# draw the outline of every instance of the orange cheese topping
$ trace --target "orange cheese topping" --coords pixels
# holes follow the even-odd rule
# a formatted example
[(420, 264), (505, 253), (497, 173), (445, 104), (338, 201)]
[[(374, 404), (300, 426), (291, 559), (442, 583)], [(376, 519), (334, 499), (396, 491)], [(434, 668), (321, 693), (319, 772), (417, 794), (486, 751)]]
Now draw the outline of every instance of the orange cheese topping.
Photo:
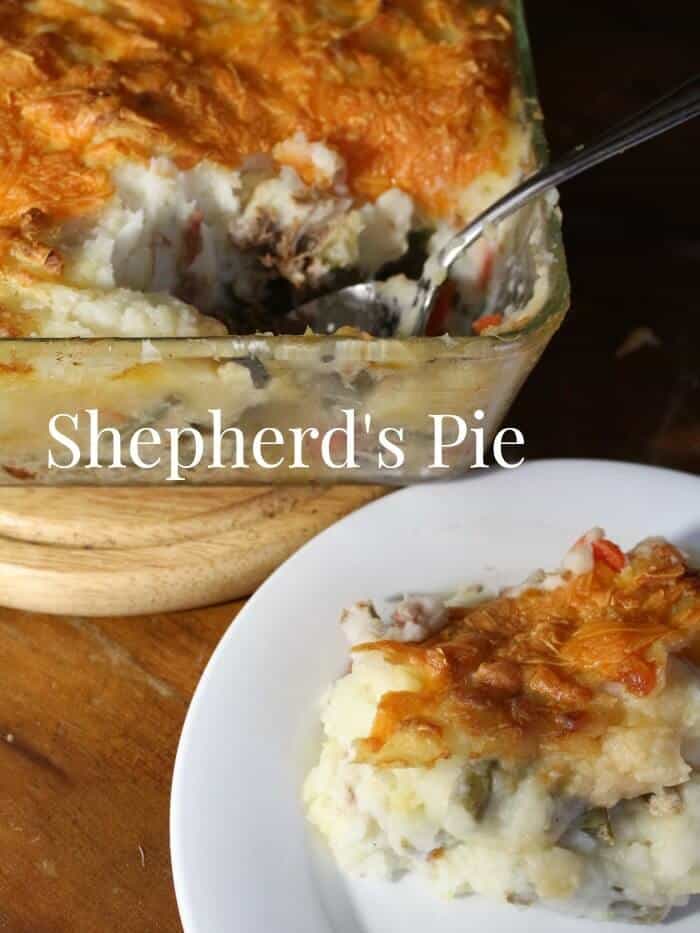
[(501, 597), (468, 610), (452, 610), (451, 621), (440, 633), (418, 644), (385, 641), (366, 645), (354, 650), (380, 651), (389, 662), (408, 666), (420, 677), (420, 690), (385, 694), (380, 701), (371, 735), (359, 743), (358, 760), (387, 765), (426, 765), (460, 750), (473, 756), (520, 760), (533, 758), (543, 750), (564, 750), (574, 754), (595, 755), (599, 737), (624, 714), (619, 691), (643, 698), (663, 685), (669, 654), (678, 653), (693, 661), (700, 641), (700, 575), (687, 569), (679, 552), (665, 542), (655, 542), (633, 551), (624, 569), (615, 571), (606, 561), (596, 559), (593, 571), (570, 579), (552, 591), (530, 589), (515, 598)]
[(497, 169), (508, 131), (512, 71), (510, 24), (496, 4), (486, 10), (471, 0), (240, 0), (205, 3), (197, 0), (0, 0), (0, 231), (36, 247), (36, 228), (93, 210), (111, 194), (110, 169), (118, 159), (168, 155), (184, 168), (206, 158), (236, 168), (247, 155), (267, 151), (299, 130), (339, 151), (347, 162), (349, 186), (359, 199), (373, 199), (393, 185), (404, 189), (432, 214), (449, 215), (455, 194), (486, 168)]

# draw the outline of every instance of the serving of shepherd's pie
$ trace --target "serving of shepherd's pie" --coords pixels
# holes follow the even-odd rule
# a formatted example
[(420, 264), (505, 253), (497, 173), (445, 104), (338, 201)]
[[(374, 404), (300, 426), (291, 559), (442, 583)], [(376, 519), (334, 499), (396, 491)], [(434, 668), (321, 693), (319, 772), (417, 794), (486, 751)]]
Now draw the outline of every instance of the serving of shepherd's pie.
[(523, 584), (491, 598), (471, 587), (450, 601), (415, 597), (398, 604), (389, 619), (381, 619), (370, 603), (361, 603), (344, 613), (342, 624), (352, 645), (352, 670), (333, 685), (323, 703), (324, 740), (320, 760), (305, 782), (304, 795), (309, 819), (323, 832), (341, 866), (353, 872), (387, 879), (407, 872), (420, 873), (446, 897), (479, 893), (523, 905), (540, 902), (554, 909), (598, 918), (655, 922), (700, 889), (700, 576), (688, 567), (681, 553), (661, 538), (644, 541), (626, 555), (597, 529), (580, 538), (556, 573), (537, 573)]

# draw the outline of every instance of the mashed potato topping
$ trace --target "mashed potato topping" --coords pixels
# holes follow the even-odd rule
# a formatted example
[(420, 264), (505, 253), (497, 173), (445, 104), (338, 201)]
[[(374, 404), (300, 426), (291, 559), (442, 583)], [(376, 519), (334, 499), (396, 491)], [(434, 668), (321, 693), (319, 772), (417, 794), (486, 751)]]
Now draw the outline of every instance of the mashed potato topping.
[(384, 622), (368, 603), (359, 605), (344, 615), (343, 626), (354, 643), (351, 672), (338, 681), (325, 698), (322, 719), (325, 737), (320, 760), (306, 780), (304, 795), (309, 819), (322, 831), (342, 867), (361, 874), (389, 878), (404, 872), (419, 873), (447, 897), (477, 892), (523, 905), (541, 901), (554, 909), (603, 918), (654, 922), (700, 889), (700, 684), (700, 581), (673, 546), (653, 538), (625, 555), (597, 529), (580, 540), (547, 586), (527, 585), (520, 591), (456, 609), (409, 601)]
[[(531, 161), (531, 140), (522, 126), (523, 105), (515, 79), (512, 30), (507, 4), (449, 0), (389, 4), (276, 0), (231, 5), (190, 0), (35, 0), (0, 0), (0, 280), (11, 280), (13, 293), (0, 296), (0, 336), (174, 336), (211, 334), (201, 315), (219, 317), (231, 333), (281, 330), (275, 317), (318, 293), (367, 278), (404, 257), (407, 271), (517, 180)], [(86, 314), (77, 327), (48, 301), (33, 319), (13, 295), (35, 282), (106, 291), (116, 289), (158, 297), (151, 305), (163, 309), (163, 322), (153, 324), (146, 313), (106, 328), (109, 315), (124, 303), (106, 301), (94, 331)], [(454, 274), (462, 309), (493, 264), (488, 247), (480, 243)], [(166, 293), (191, 306), (192, 325), (161, 297)], [(102, 303), (99, 292), (83, 296)]]
[[(36, 0), (32, 3), (3, 0), (0, 4), (0, 151), (0, 226), (10, 227), (32, 208), (52, 217), (75, 216), (110, 195), (110, 169), (126, 155), (170, 154), (183, 169), (208, 158), (235, 169), (250, 155), (269, 151), (301, 130), (311, 139), (330, 141), (349, 165), (351, 187), (362, 199), (373, 200), (397, 183), (430, 210), (450, 213), (454, 208), (453, 194), (465, 188), (480, 172), (500, 169), (501, 149), (507, 134), (512, 83), (512, 27), (500, 3), (481, 4), (451, 0), (384, 4), (377, 0), (311, 2), (307, 0), (247, 0), (233, 4), (183, 0)], [(324, 178), (332, 172), (324, 155), (308, 159), (287, 145), (278, 155)]]

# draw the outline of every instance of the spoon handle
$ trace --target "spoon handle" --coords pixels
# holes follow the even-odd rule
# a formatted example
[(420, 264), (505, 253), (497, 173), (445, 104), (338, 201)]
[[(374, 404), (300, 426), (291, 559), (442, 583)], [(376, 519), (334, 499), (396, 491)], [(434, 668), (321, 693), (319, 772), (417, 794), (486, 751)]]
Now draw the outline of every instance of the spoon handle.
[(700, 115), (700, 75), (696, 75), (678, 88), (655, 101), (644, 109), (609, 129), (585, 146), (578, 146), (557, 160), (532, 175), (498, 201), (448, 241), (438, 254), (433, 269), (442, 271), (442, 276), (467, 248), (482, 235), (486, 227), (508, 217), (524, 205), (551, 188), (624, 151), (695, 117)]

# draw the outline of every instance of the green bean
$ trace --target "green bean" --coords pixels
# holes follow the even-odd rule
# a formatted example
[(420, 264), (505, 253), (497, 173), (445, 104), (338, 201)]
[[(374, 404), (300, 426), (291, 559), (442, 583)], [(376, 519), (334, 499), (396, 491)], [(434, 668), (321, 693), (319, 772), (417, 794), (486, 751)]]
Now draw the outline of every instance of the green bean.
[(578, 828), (585, 833), (604, 845), (611, 846), (615, 845), (615, 837), (608, 810), (602, 807), (590, 810), (583, 814), (579, 823)]
[(465, 788), (462, 798), (462, 802), (465, 808), (477, 821), (482, 818), (491, 797), (493, 783), (492, 779), (493, 763), (488, 762), (483, 770), (470, 770), (465, 777)]

